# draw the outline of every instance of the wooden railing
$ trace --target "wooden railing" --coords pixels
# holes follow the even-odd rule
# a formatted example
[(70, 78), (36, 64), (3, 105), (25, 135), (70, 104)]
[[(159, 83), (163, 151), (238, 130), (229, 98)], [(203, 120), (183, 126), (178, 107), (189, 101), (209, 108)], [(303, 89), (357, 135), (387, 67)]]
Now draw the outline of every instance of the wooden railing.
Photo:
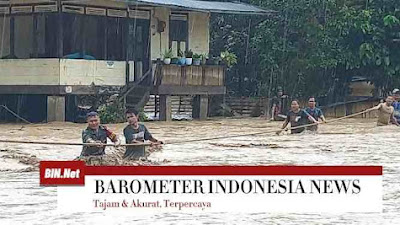
[(161, 85), (166, 85), (189, 86), (224, 86), (225, 76), (225, 66), (221, 65), (195, 65), (183, 66), (172, 64), (168, 65), (164, 64), (157, 64), (159, 71), (155, 76), (155, 81), (154, 83), (156, 86)]

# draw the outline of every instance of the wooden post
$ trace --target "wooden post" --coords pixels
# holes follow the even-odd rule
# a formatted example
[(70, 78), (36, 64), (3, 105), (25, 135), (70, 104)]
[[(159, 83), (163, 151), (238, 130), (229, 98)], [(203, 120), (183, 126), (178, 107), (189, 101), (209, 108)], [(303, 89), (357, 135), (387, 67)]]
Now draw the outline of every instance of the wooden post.
[(171, 104), (172, 104), (171, 100), (171, 96), (169, 95), (160, 95), (159, 99), (160, 103), (160, 112), (159, 117), (160, 115), (160, 121), (171, 121), (172, 119), (172, 109)]
[(198, 95), (194, 97), (193, 102), (192, 117), (198, 119), (202, 120), (206, 120), (208, 116), (208, 106), (209, 100), (208, 95)]

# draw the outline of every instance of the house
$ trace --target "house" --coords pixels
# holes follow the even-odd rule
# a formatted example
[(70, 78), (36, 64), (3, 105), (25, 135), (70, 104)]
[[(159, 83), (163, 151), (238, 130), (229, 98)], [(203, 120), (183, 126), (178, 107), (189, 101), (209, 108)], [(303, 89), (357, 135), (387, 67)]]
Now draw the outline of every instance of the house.
[(5, 105), (35, 121), (65, 121), (71, 106), (78, 96), (87, 95), (97, 95), (111, 90), (116, 90), (128, 107), (140, 107), (147, 101), (149, 93), (160, 97), (160, 119), (170, 120), (170, 95), (194, 95), (200, 110), (197, 114), (201, 119), (207, 116), (208, 96), (225, 94), (224, 78), (225, 74), (224, 66), (218, 65), (183, 66), (175, 65), (164, 65), (158, 60), (166, 49), (172, 49), (175, 56), (180, 51), (191, 49), (194, 53), (209, 54), (209, 22), (211, 13), (222, 13), (256, 15), (269, 15), (271, 11), (241, 3), (187, 0), (27, 0), (0, 1), (0, 105)]

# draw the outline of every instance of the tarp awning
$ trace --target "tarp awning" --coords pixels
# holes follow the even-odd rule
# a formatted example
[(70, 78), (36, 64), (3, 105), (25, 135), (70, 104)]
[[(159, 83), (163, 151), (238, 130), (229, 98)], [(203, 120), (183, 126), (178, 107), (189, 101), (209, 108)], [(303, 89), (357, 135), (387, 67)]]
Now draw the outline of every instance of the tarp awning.
[(185, 10), (197, 11), (217, 13), (241, 14), (254, 15), (267, 15), (275, 13), (275, 11), (271, 10), (264, 9), (248, 4), (237, 2), (225, 2), (211, 1), (189, 0), (124, 0), (132, 5), (141, 5), (160, 6)]

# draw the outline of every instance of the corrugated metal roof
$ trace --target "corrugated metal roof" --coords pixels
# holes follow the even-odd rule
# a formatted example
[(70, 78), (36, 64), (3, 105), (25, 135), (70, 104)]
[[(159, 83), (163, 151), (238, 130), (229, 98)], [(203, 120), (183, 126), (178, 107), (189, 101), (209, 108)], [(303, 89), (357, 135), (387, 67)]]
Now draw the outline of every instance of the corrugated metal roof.
[(247, 14), (252, 15), (250, 14), (266, 15), (274, 13), (276, 11), (263, 9), (255, 6), (243, 3), (237, 2), (221, 2), (211, 1), (189, 0), (124, 0), (130, 4), (161, 6), (188, 10), (197, 11), (210, 12), (219, 13), (242, 14)]

